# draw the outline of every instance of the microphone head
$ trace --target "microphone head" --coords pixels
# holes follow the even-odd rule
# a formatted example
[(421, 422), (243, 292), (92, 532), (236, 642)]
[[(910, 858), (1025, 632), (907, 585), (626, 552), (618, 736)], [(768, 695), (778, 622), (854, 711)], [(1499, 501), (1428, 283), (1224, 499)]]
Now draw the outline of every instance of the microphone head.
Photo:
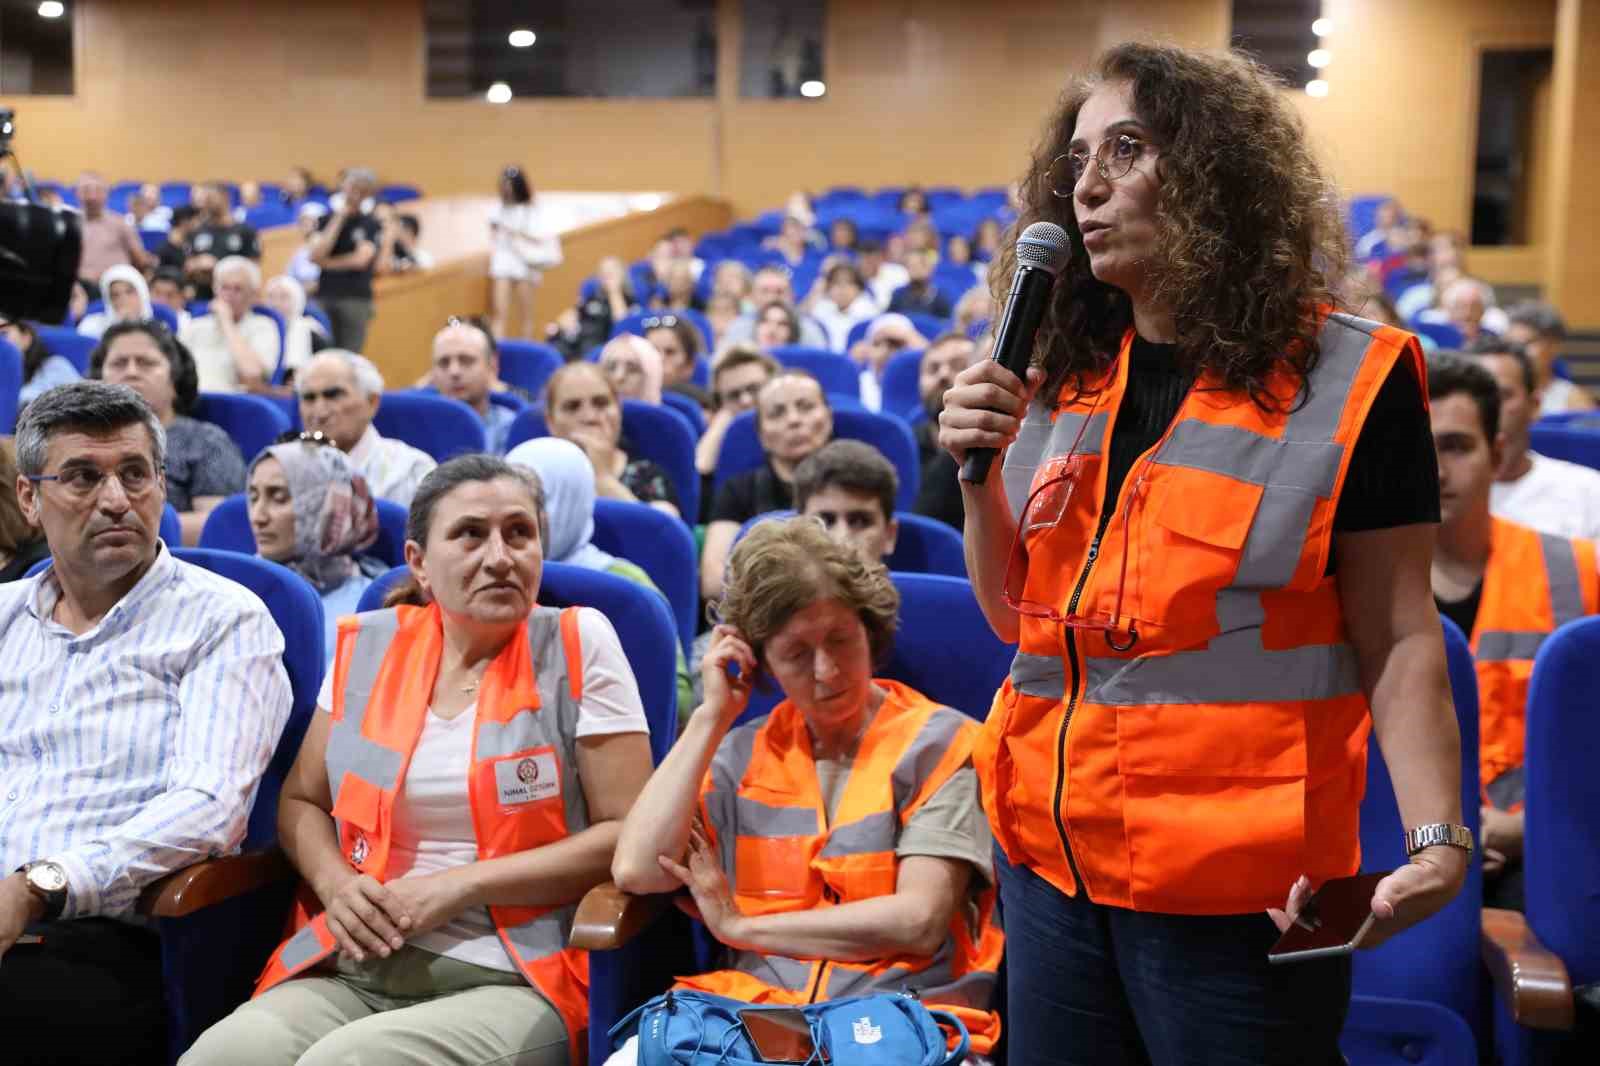
[(1054, 277), (1065, 267), (1071, 256), (1070, 238), (1062, 227), (1053, 223), (1042, 221), (1031, 224), (1025, 229), (1016, 242), (1015, 251), (1018, 266), (1037, 268)]

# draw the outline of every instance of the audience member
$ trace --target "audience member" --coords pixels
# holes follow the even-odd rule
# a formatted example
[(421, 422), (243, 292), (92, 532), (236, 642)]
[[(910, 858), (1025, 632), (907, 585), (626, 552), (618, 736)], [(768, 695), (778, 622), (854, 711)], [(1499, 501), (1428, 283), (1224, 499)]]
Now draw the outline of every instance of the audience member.
[(873, 239), (864, 239), (858, 245), (858, 265), (869, 290), (881, 309), (888, 309), (895, 293), (910, 282), (910, 275), (904, 266), (887, 256), (883, 242)]
[(305, 166), (290, 167), (288, 175), (282, 187), (282, 205), (292, 208), (298, 208), (307, 200), (315, 183), (313, 175)]
[(489, 219), (492, 248), (489, 271), (492, 284), (492, 329), (498, 337), (531, 337), (534, 325), (534, 292), (543, 272), (561, 264), (562, 254), (559, 239), (536, 202), (534, 192), (523, 170), (514, 164), (503, 169), (499, 181), (499, 201)]
[(0, 585), (19, 580), (40, 560), (49, 557), (50, 549), (43, 531), (23, 512), (18, 495), (18, 474), (11, 439), (0, 440)]
[(914, 220), (927, 216), (930, 210), (927, 196), (924, 190), (918, 185), (910, 185), (903, 191), (898, 201), (897, 210), (904, 215), (911, 216)]
[(163, 266), (157, 268), (151, 277), (148, 286), (152, 306), (163, 306), (171, 310), (178, 320), (180, 332), (190, 319), (182, 270)]
[(1376, 209), (1373, 228), (1360, 238), (1354, 246), (1354, 254), (1357, 259), (1368, 260), (1380, 255), (1397, 253), (1408, 245), (1410, 231), (1407, 226), (1399, 202), (1393, 199), (1385, 199)]
[(848, 347), (849, 332), (859, 323), (876, 317), (880, 309), (873, 297), (866, 291), (865, 280), (857, 266), (847, 262), (836, 262), (826, 268), (821, 285), (806, 310), (809, 316), (819, 324), (827, 336), (828, 348), (836, 352), (844, 352)]
[[(611, 868), (617, 887), (636, 894), (687, 890), (711, 936), (729, 948), (730, 968), (680, 979), (678, 985), (774, 1006), (866, 993), (914, 990), (921, 1001), (959, 1015), (978, 1055), (989, 1055), (999, 1034), (999, 1017), (988, 1008), (1004, 946), (995, 910), (991, 840), (969, 754), (980, 727), (960, 711), (942, 707), (905, 685), (871, 676), (891, 648), (899, 607), (899, 596), (882, 565), (869, 565), (806, 518), (760, 524), (735, 548), (709, 653), (700, 667), (705, 698), (625, 819)], [(736, 728), (757, 675), (774, 681), (785, 698), (771, 713)], [(636, 1036), (609, 1058), (608, 1066), (630, 1066), (640, 1060)]]
[(423, 478), (438, 465), (430, 455), (402, 441), (382, 436), (372, 422), (381, 402), (385, 380), (371, 360), (346, 350), (330, 348), (313, 355), (295, 374), (301, 424), (309, 431), (322, 433), (348, 455), (356, 472), (363, 476), (372, 495), (409, 507)]
[(899, 234), (904, 246), (904, 254), (916, 251), (931, 251), (937, 255), (941, 245), (939, 233), (928, 219), (914, 219)]
[(992, 218), (985, 218), (978, 225), (975, 231), (973, 244), (974, 248), (974, 258), (983, 263), (989, 263), (1001, 251), (1002, 230), (999, 222)]
[(718, 296), (729, 296), (735, 300), (741, 312), (754, 309), (750, 302), (753, 277), (749, 268), (742, 262), (736, 259), (725, 259), (716, 265), (713, 272), (711, 292), (712, 299)]
[(213, 272), (215, 293), (205, 314), (194, 317), (178, 335), (194, 354), (201, 391), (229, 392), (258, 388), (269, 383), (280, 359), (280, 338), (275, 322), (252, 309), (261, 288), (260, 266), (246, 257), (229, 255), (217, 261)]
[[(507, 463), (533, 471), (543, 489), (547, 524), (540, 532), (546, 560), (608, 573), (666, 596), (640, 566), (599, 549), (591, 542), (595, 532), (594, 514), (599, 476), (583, 448), (569, 440), (551, 436), (523, 441), (506, 455)], [(679, 720), (685, 720), (694, 707), (694, 693), (682, 649), (674, 641), (677, 661), (677, 704)]]
[(127, 218), (129, 222), (137, 231), (167, 233), (171, 228), (172, 210), (161, 202), (158, 187), (150, 182), (141, 185), (129, 200)]
[(918, 445), (921, 470), (917, 497), (913, 509), (915, 513), (944, 522), (959, 531), (964, 530), (964, 503), (958, 480), (959, 469), (951, 455), (938, 445), (939, 417), (943, 410), (944, 394), (954, 385), (956, 376), (979, 358), (979, 345), (962, 333), (953, 332), (941, 335), (928, 345), (920, 362), (918, 387), (925, 418), (916, 422), (913, 427)]
[(177, 270), (181, 277), (186, 277), (185, 266), (188, 256), (187, 250), (190, 241), (203, 220), (199, 208), (186, 204), (173, 208), (166, 241), (155, 252), (158, 268)]
[(435, 256), (420, 246), (421, 220), (415, 213), (396, 213), (396, 220), (398, 227), (398, 255), (401, 270), (430, 270), (436, 265)]
[(800, 343), (800, 318), (795, 308), (786, 302), (774, 302), (762, 306), (759, 310), (753, 337), (755, 344), (765, 350)]
[(183, 545), (196, 545), (207, 514), (227, 497), (244, 489), (245, 475), (244, 461), (232, 439), (220, 427), (188, 417), (198, 399), (197, 370), (188, 349), (157, 323), (131, 322), (111, 326), (91, 354), (88, 377), (127, 386), (138, 392), (165, 430), (165, 498), (180, 515)]
[(1554, 369), (1567, 334), (1566, 325), (1558, 310), (1548, 303), (1525, 301), (1508, 310), (1504, 336), (1510, 343), (1521, 345), (1533, 361), (1539, 398), (1539, 412), (1540, 416), (1570, 411), (1595, 409), (1595, 401), (1588, 391), (1566, 379), (1556, 376)]
[(786, 214), (780, 224), (780, 229), (778, 234), (763, 241), (763, 247), (776, 251), (781, 254), (787, 266), (792, 270), (802, 265), (810, 255), (809, 225), (806, 220), (793, 214)]
[(1504, 330), (1506, 323), (1504, 312), (1495, 307), (1492, 287), (1476, 279), (1458, 275), (1447, 281), (1437, 280), (1446, 276), (1443, 271), (1436, 275), (1435, 287), (1438, 294), (1438, 305), (1417, 315), (1418, 321), (1453, 325), (1462, 333), (1463, 347), (1472, 345), (1484, 332), (1497, 336)]
[(655, 347), (661, 356), (663, 388), (678, 391), (687, 391), (692, 395), (700, 391), (691, 384), (695, 368), (702, 353), (702, 339), (699, 329), (687, 319), (673, 314), (646, 317), (641, 324), (645, 340)]
[(705, 260), (695, 255), (695, 238), (686, 227), (678, 226), (668, 231), (663, 237), (668, 246), (673, 257), (689, 263), (694, 279), (698, 281), (706, 267)]
[(823, 446), (796, 467), (794, 481), (797, 513), (818, 521), (833, 540), (855, 551), (865, 565), (886, 564), (895, 547), (899, 529), (894, 508), (900, 483), (894, 467), (876, 448), (861, 441), (836, 439)]
[(705, 315), (712, 331), (713, 348), (720, 350), (724, 345), (728, 328), (743, 314), (741, 303), (735, 296), (725, 293), (715, 293), (707, 299)]
[(652, 308), (658, 310), (703, 310), (705, 303), (696, 296), (696, 280), (690, 261), (682, 258), (673, 258), (667, 263), (658, 288), (651, 301)]
[(895, 292), (888, 305), (888, 311), (902, 313), (919, 313), (942, 319), (950, 318), (953, 310), (950, 300), (940, 292), (930, 279), (938, 262), (938, 253), (930, 248), (907, 251), (905, 261), (910, 279), (907, 284)]
[(834, 251), (849, 254), (856, 252), (859, 237), (859, 232), (857, 226), (851, 219), (844, 217), (839, 217), (832, 222), (829, 228), (829, 246)]
[[(1504, 391), (1481, 366), (1445, 355), (1429, 365), (1429, 400), (1440, 473), (1441, 520), (1432, 567), (1432, 588), (1440, 613), (1454, 621), (1472, 640), (1478, 677), (1480, 720), (1480, 778), (1485, 799), (1482, 816), (1486, 905), (1522, 909), (1523, 771), (1527, 691), (1537, 645), (1564, 621), (1600, 610), (1600, 580), (1593, 543), (1545, 534), (1490, 514), (1490, 493), (1505, 438), (1497, 425)], [(1534, 637), (1533, 641), (1504, 641), (1506, 635)]]
[(619, 399), (633, 399), (657, 405), (661, 403), (664, 368), (661, 353), (653, 344), (634, 334), (622, 334), (608, 342), (602, 350), (598, 360), (598, 366)]
[(993, 295), (986, 284), (979, 284), (966, 291), (956, 303), (952, 319), (952, 329), (965, 335), (972, 336), (974, 330), (993, 322), (996, 312), (996, 307)]
[(805, 371), (785, 369), (762, 386), (754, 411), (755, 425), (766, 460), (762, 467), (730, 477), (713, 496), (701, 559), (701, 591), (706, 601), (718, 599), (722, 592), (725, 562), (741, 524), (764, 512), (793, 508), (794, 469), (833, 436), (832, 412), (819, 381)]
[(329, 213), (326, 205), (313, 201), (302, 205), (297, 215), (295, 224), (303, 242), (292, 255), (286, 269), (286, 273), (300, 283), (309, 294), (317, 292), (322, 268), (311, 258), (319, 230)]
[(1529, 429), (1538, 413), (1539, 400), (1534, 367), (1526, 352), (1501, 338), (1485, 335), (1469, 352), (1492, 377), (1500, 390), (1499, 425), (1503, 441), (1499, 451), (1501, 462), (1489, 499), (1495, 515), (1549, 534), (1567, 537), (1600, 538), (1600, 471), (1567, 461), (1541, 455), (1531, 449)]
[[(738, 414), (755, 409), (760, 389), (781, 370), (776, 360), (752, 345), (734, 345), (723, 350), (714, 363), (711, 376), (712, 412), (707, 428), (696, 446), (696, 468), (704, 480), (703, 511), (707, 511), (712, 501), (711, 483), (720, 449), (728, 428)], [(698, 520), (705, 521), (704, 514)]]
[(308, 361), (314, 352), (331, 343), (323, 332), (321, 324), (306, 314), (307, 296), (301, 284), (288, 275), (279, 275), (266, 283), (262, 298), (264, 303), (278, 313), (285, 325), (283, 363), (287, 376), (291, 376)]
[(507, 437), (516, 413), (512, 408), (493, 403), (490, 398), (499, 374), (498, 348), (491, 333), (476, 322), (454, 319), (433, 337), (430, 385), (442, 394), (465, 403), (475, 411), (484, 424), (489, 452), (502, 456), (507, 449)]
[[(536, 605), (544, 556), (541, 494), (533, 478), (499, 459), (471, 454), (444, 463), (426, 478), (411, 509), (406, 549), (414, 577), (399, 591), (396, 610), (363, 614), (343, 631), (314, 718), (280, 798), (281, 844), (307, 889), (291, 935), (269, 961), (257, 996), (201, 1036), (182, 1061), (186, 1066), (283, 1064), (374, 1058), (388, 1062), (564, 1064), (582, 1062), (588, 1012), (584, 952), (566, 947), (575, 903), (607, 876), (620, 823), (651, 771), (648, 728), (636, 684), (612, 625), (598, 610), (572, 607), (572, 615)], [(364, 744), (394, 759), (392, 781), (376, 780)], [(369, 814), (352, 819), (351, 795), (367, 796)]]
[(156, 537), (164, 502), (165, 432), (150, 408), (129, 388), (85, 381), (57, 387), (31, 404), (17, 427), (18, 494), (25, 517), (44, 530), (53, 562), (39, 577), (0, 586), (0, 752), (36, 753), (26, 771), (7, 772), (8, 804), (0, 810), (0, 868), (15, 872), (0, 882), (0, 1015), (24, 1060), (41, 1049), (56, 1063), (161, 1062), (168, 1058), (160, 937), (136, 909), (142, 890), (181, 867), (237, 849), (245, 832), (250, 805), (291, 710), (280, 629), (259, 599), (236, 583), (174, 558)]
[(234, 218), (227, 189), (219, 183), (212, 182), (197, 186), (198, 197), (196, 203), (202, 213), (202, 220), (189, 241), (184, 269), (187, 276), (195, 286), (196, 300), (211, 300), (215, 287), (214, 271), (219, 261), (231, 257), (241, 257), (257, 263), (261, 260), (261, 245), (255, 228)]
[(317, 234), (308, 243), (309, 262), (318, 267), (317, 292), (319, 302), (329, 317), (335, 346), (358, 353), (363, 347), (373, 311), (372, 278), (380, 234), (378, 221), (364, 209), (364, 202), (376, 188), (376, 175), (364, 168), (354, 168), (347, 172), (341, 185), (342, 200), (339, 209), (325, 217)]
[(52, 354), (41, 339), (35, 326), (23, 320), (0, 317), (0, 337), (17, 349), (22, 358), (22, 384), (17, 396), (18, 405), (25, 405), (54, 386), (77, 380), (81, 377), (73, 363), (62, 356)]
[(664, 469), (649, 459), (630, 457), (630, 446), (622, 439), (622, 411), (618, 392), (612, 380), (597, 366), (582, 360), (560, 368), (545, 385), (546, 423), (551, 435), (571, 442), (583, 450), (593, 469), (596, 494), (603, 498), (645, 503), (676, 517), (680, 516), (677, 493)]
[[(754, 342), (760, 311), (773, 303), (781, 303), (793, 308), (794, 298), (790, 272), (784, 266), (773, 264), (758, 269), (753, 276), (750, 293), (750, 302), (753, 309), (743, 314), (728, 326), (720, 342), (724, 345)], [(828, 344), (826, 335), (819, 325), (807, 319), (801, 319), (797, 343), (816, 348), (826, 348)]]
[(105, 294), (99, 290), (100, 280), (109, 268), (118, 265), (131, 265), (141, 269), (155, 266), (153, 258), (146, 252), (136, 232), (125, 216), (107, 211), (107, 185), (97, 173), (85, 171), (79, 178), (76, 189), (81, 220), (81, 252), (76, 275), (95, 297), (104, 298)]
[(873, 320), (864, 338), (850, 349), (848, 356), (861, 367), (859, 386), (861, 403), (870, 410), (876, 411), (881, 408), (881, 375), (891, 357), (903, 350), (926, 347), (927, 341), (903, 313), (886, 313)]
[(364, 478), (355, 471), (347, 456), (328, 439), (303, 432), (298, 439), (280, 442), (261, 451), (251, 463), (246, 489), (250, 523), (258, 555), (294, 569), (318, 591), (324, 610), (326, 662), (332, 664), (340, 617), (356, 613), (358, 601), (374, 576), (389, 568), (378, 560), (357, 557), (376, 540), (379, 528), (376, 508)]
[(104, 305), (103, 309), (85, 314), (77, 324), (77, 333), (98, 339), (115, 323), (144, 321), (154, 318), (148, 287), (144, 277), (139, 270), (129, 265), (122, 264), (108, 268), (100, 278), (98, 288), (103, 295)]
[(594, 291), (590, 296), (581, 296), (577, 306), (563, 310), (546, 330), (546, 342), (558, 348), (568, 361), (579, 358), (609, 338), (615, 323), (628, 316), (637, 304), (625, 266), (620, 258), (608, 255), (600, 260), (596, 268)]

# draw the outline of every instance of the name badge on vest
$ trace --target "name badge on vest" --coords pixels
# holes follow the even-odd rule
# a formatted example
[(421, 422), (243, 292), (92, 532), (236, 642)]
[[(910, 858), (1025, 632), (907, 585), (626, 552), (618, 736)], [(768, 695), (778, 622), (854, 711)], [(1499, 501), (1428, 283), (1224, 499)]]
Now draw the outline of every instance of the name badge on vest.
[(552, 747), (543, 747), (528, 753), (498, 760), (494, 767), (497, 797), (500, 805), (519, 805), (559, 796), (561, 789), (558, 764)]

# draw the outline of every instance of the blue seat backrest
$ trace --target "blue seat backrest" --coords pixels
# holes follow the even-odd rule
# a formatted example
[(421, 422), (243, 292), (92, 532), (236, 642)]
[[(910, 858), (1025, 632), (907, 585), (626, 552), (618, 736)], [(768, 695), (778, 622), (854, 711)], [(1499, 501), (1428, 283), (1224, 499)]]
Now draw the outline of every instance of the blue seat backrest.
[(704, 435), (707, 425), (704, 409), (700, 405), (693, 397), (680, 392), (665, 390), (662, 395), (662, 403), (683, 415), (689, 422), (695, 434), (696, 439)]
[(475, 411), (462, 402), (436, 393), (419, 390), (395, 390), (384, 393), (373, 422), (381, 435), (401, 440), (429, 454), (440, 463), (458, 454), (486, 451), (487, 441), (484, 424)]
[(947, 319), (919, 312), (907, 312), (906, 316), (920, 333), (931, 341), (951, 328), (951, 322)]
[(514, 340), (504, 340), (499, 343), (500, 376), (503, 380), (528, 392), (529, 396), (538, 397), (542, 391), (547, 380), (565, 361), (560, 352), (550, 345), (535, 342)]
[(1419, 334), (1427, 336), (1438, 344), (1440, 348), (1453, 350), (1461, 348), (1464, 342), (1464, 336), (1457, 327), (1449, 323), (1413, 321), (1409, 327)]
[(631, 562), (643, 569), (668, 600), (680, 641), (687, 652), (695, 637), (699, 592), (696, 542), (686, 523), (659, 510), (639, 503), (598, 498), (595, 505), (593, 544), (602, 550)]
[(286, 337), (287, 327), (282, 317), (276, 310), (265, 304), (256, 304), (251, 306), (251, 311), (268, 319), (272, 322), (276, 330), (278, 341), (272, 378), (272, 384), (282, 384), (288, 371), (284, 361), (286, 354)]
[(1547, 457), (1565, 460), (1600, 470), (1600, 431), (1575, 425), (1544, 425), (1536, 424), (1529, 429), (1530, 444), (1533, 450)]
[(1600, 719), (1595, 706), (1595, 664), (1600, 661), (1600, 618), (1590, 617), (1567, 623), (1544, 641), (1536, 657), (1529, 689), (1526, 735), (1525, 882), (1527, 920), (1543, 944), (1563, 960), (1575, 987), (1600, 981), (1600, 912), (1600, 779), (1593, 766), (1593, 753), (1600, 749)]
[(163, 205), (170, 207), (175, 207), (189, 204), (191, 199), (192, 182), (163, 182), (159, 188), (160, 199)]
[(158, 529), (158, 537), (169, 547), (181, 547), (181, 521), (178, 513), (172, 504), (168, 503), (164, 505)]
[(201, 392), (191, 416), (198, 420), (209, 422), (220, 427), (234, 440), (247, 464), (265, 447), (273, 443), (278, 437), (292, 428), (279, 405), (262, 397), (243, 393), (223, 393)]
[[(199, 540), (200, 547), (255, 556), (257, 549), (249, 517), (247, 496), (241, 493), (228, 496), (207, 515)], [(376, 540), (362, 554), (379, 560), (392, 567), (404, 565), (404, 546), (407, 509), (391, 500), (374, 500), (378, 514), (379, 532)]]
[(75, 366), (80, 375), (87, 374), (90, 357), (97, 344), (95, 339), (78, 333), (69, 327), (36, 324), (34, 328), (46, 348), (53, 354), (65, 358)]
[(4, 339), (0, 339), (0, 435), (11, 435), (18, 412), (18, 394), (23, 382), (22, 371), (22, 354), (16, 347)]
[[(578, 605), (596, 608), (612, 622), (636, 679), (651, 732), (650, 743), (654, 760), (659, 763), (676, 738), (676, 674), (677, 632), (664, 598), (631, 581), (601, 572), (553, 562), (544, 563), (538, 600), (541, 605), (561, 607)], [(378, 577), (362, 594), (356, 610), (362, 612), (381, 609), (384, 597), (410, 570), (399, 566)]]
[[(1448, 1007), (1470, 1025), (1480, 1024), (1480, 978), (1482, 874), (1480, 856), (1473, 855), (1463, 889), (1444, 910), (1374, 949), (1356, 953), (1353, 966), (1353, 990), (1363, 995), (1422, 1000)], [(1368, 737), (1367, 787), (1360, 811), (1360, 839), (1364, 872), (1390, 871), (1405, 864), (1404, 829), (1387, 766), (1375, 737)], [(1461, 741), (1461, 793), (1464, 820), (1477, 837), (1479, 816), (1477, 680), (1467, 640), (1456, 625), (1443, 619), (1446, 658)]]
[(845, 355), (827, 350), (797, 345), (773, 347), (769, 353), (784, 367), (804, 370), (816, 377), (826, 393), (856, 398), (860, 395), (860, 367)]
[(714, 345), (714, 336), (709, 322), (702, 313), (691, 309), (666, 311), (649, 311), (632, 314), (617, 321), (612, 329), (612, 338), (627, 332), (643, 336), (645, 329), (644, 322), (649, 319), (669, 315), (675, 315), (694, 324), (701, 334), (703, 350), (711, 350)]
[(900, 351), (891, 357), (885, 366), (881, 380), (881, 406), (883, 411), (911, 421), (923, 412), (919, 386), (920, 366), (924, 349), (910, 349)]
[(377, 195), (379, 202), (392, 203), (398, 203), (420, 199), (423, 195), (422, 190), (416, 186), (407, 184), (392, 184), (381, 187)]
[(145, 251), (154, 254), (167, 243), (170, 231), (162, 230), (139, 229), (138, 234), (141, 244)]
[[(833, 413), (835, 438), (860, 440), (875, 446), (895, 468), (900, 482), (896, 510), (912, 510), (921, 480), (917, 446), (908, 424), (904, 420), (888, 415), (836, 407)], [(734, 419), (727, 432), (718, 459), (714, 480), (718, 488), (730, 478), (762, 466), (766, 460), (756, 430), (754, 412), (745, 412)]]
[(947, 575), (966, 579), (967, 575), (962, 537), (955, 529), (940, 521), (908, 511), (898, 511), (895, 516), (898, 523), (897, 545), (886, 561), (891, 570), (898, 572)]
[(1477, 1066), (1479, 1059), (1473, 1032), (1454, 1012), (1430, 1002), (1356, 995), (1352, 998), (1339, 1045), (1350, 1066)]

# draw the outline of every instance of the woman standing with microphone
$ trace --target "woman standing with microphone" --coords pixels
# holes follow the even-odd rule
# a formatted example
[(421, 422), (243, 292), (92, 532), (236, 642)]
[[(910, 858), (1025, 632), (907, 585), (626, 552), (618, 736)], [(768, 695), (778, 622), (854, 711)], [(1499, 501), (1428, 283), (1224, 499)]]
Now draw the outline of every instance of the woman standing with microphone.
[[(961, 463), (972, 449), (1006, 449), (1001, 476), (964, 484), (967, 567), (991, 627), (1021, 647), (974, 755), (994, 831), (1008, 940), (1010, 1058), (1029, 1063), (1333, 1063), (1351, 991), (1347, 956), (1269, 968), (1268, 951), (1290, 913), (1322, 882), (1355, 873), (1369, 722), (1391, 769), (1403, 822), (1416, 832), (1411, 861), (1377, 887), (1371, 944), (1442, 908), (1463, 883), (1472, 840), (1460, 824), (1459, 741), (1429, 577), (1439, 492), (1417, 343), (1409, 334), (1332, 310), (1344, 249), (1337, 202), (1277, 84), (1241, 57), (1128, 43), (1105, 53), (1091, 79), (1066, 94), (1022, 183), (1018, 231), (1043, 220), (1064, 227), (1077, 253), (1056, 282), (1025, 380), (990, 361), (968, 368), (945, 397), (940, 442)], [(1016, 268), (1014, 253), (997, 264), (995, 292), (1005, 293)]]

